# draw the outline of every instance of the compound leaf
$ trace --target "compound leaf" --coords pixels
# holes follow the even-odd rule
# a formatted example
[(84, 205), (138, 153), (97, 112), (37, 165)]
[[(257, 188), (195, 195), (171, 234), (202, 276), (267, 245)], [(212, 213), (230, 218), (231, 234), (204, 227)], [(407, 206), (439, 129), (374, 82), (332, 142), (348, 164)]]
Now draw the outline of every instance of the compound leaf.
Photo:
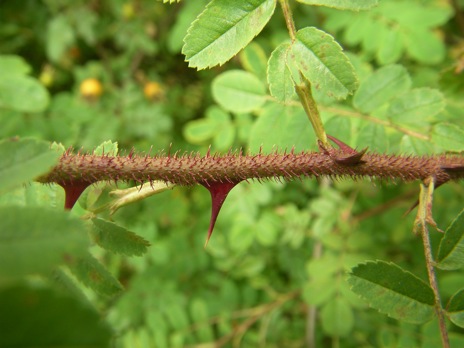
[(437, 259), (438, 263), (436, 267), (447, 270), (452, 270), (459, 269), (464, 267), (464, 208), (447, 229), (443, 238), (440, 243)]
[(197, 19), (192, 23), (184, 40), (185, 43), (181, 52), (185, 55), (190, 67), (194, 67), (200, 70), (218, 65), (221, 65), (230, 59), (249, 43), (253, 38), (259, 34), (271, 17), (274, 11), (276, 4), (276, 0), (239, 0), (235, 1), (223, 0), (213, 0), (207, 6)]
[(371, 307), (396, 319), (411, 323), (420, 324), (427, 322), (433, 317), (434, 311), (434, 297), (432, 289), (424, 282), (411, 273), (404, 270), (395, 264), (382, 261), (362, 263), (352, 269), (348, 281), (351, 286), (353, 291), (368, 302)]
[(354, 68), (348, 58), (343, 52), (342, 49), (332, 36), (324, 32), (313, 27), (308, 27), (298, 31), (296, 35), (297, 39), (292, 48), (296, 64), (301, 72), (311, 83), (317, 90), (322, 90), (326, 95), (339, 99), (343, 99), (354, 92), (357, 87), (357, 79)]

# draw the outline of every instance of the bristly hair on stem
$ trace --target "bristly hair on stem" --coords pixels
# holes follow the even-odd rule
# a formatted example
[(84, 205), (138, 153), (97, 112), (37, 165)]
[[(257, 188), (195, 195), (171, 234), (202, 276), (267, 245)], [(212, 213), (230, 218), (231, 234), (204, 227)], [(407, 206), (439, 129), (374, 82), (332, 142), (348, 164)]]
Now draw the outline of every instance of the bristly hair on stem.
[(71, 209), (87, 186), (100, 181), (134, 181), (140, 184), (147, 182), (163, 181), (170, 185), (203, 185), (211, 194), (212, 206), (210, 224), (205, 246), (211, 237), (218, 214), (229, 192), (241, 181), (255, 180), (259, 181), (273, 179), (295, 180), (304, 177), (317, 177), (326, 176), (340, 178), (349, 177), (355, 179), (366, 177), (377, 179), (397, 180), (407, 182), (417, 180), (432, 180), (437, 187), (451, 180), (464, 179), (464, 157), (457, 155), (404, 156), (368, 153), (367, 148), (360, 151), (353, 149), (330, 135), (326, 136), (340, 148), (336, 149), (319, 142), (320, 152), (276, 152), (266, 155), (261, 153), (244, 155), (241, 151), (211, 155), (209, 150), (205, 157), (198, 154), (161, 154), (153, 156), (147, 155), (136, 155), (132, 149), (128, 156), (117, 156), (74, 153), (70, 150), (63, 154), (58, 164), (49, 173), (38, 178), (39, 183), (56, 183), (64, 188), (66, 195), (65, 209)]
[(303, 152), (297, 153), (293, 151), (280, 153), (245, 155), (241, 152), (230, 152), (224, 155), (177, 154), (146, 156), (132, 153), (128, 156), (116, 156), (73, 153), (69, 151), (63, 154), (58, 164), (47, 174), (36, 179), (40, 182), (64, 184), (68, 183), (91, 184), (101, 181), (134, 181), (138, 183), (150, 182), (159, 180), (180, 185), (192, 185), (216, 182), (221, 183), (236, 183), (240, 181), (274, 179), (294, 180), (303, 177), (318, 177), (327, 176), (331, 177), (360, 179), (366, 177), (377, 179), (397, 180), (405, 182), (434, 178), (437, 186), (452, 180), (464, 179), (464, 156), (459, 155), (404, 156), (388, 154), (381, 154), (365, 151), (355, 152), (342, 148), (338, 149), (321, 147), (321, 152)]

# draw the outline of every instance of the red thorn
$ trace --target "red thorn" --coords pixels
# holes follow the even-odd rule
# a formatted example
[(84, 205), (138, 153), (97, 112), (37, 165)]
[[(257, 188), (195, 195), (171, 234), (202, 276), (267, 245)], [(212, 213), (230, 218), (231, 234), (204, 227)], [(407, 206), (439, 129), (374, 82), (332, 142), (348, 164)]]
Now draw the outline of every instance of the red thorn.
[(337, 145), (343, 152), (355, 154), (358, 152), (340, 140), (334, 137), (327, 134), (327, 138), (329, 139)]
[(62, 182), (58, 185), (62, 186), (65, 192), (65, 200), (64, 209), (67, 210), (71, 210), (83, 192), (90, 184), (91, 183), (81, 182), (72, 183), (68, 182)]
[(364, 148), (364, 149), (348, 156), (341, 156), (334, 159), (337, 163), (344, 165), (354, 165), (359, 164), (364, 162), (362, 159), (368, 148)]
[(352, 148), (343, 142), (336, 138), (327, 134), (328, 139), (334, 142), (340, 149), (343, 154), (339, 154), (330, 149), (325, 148), (321, 142), (319, 142), (319, 147), (321, 151), (330, 156), (333, 160), (339, 164), (344, 165), (350, 166), (360, 164), (364, 162), (362, 158), (368, 149), (366, 148), (360, 151)]
[(212, 202), (212, 206), (210, 222), (207, 238), (204, 247), (206, 247), (209, 241), (213, 231), (218, 215), (223, 204), (229, 192), (235, 187), (238, 182), (214, 182), (206, 181), (200, 184), (208, 189), (211, 195)]

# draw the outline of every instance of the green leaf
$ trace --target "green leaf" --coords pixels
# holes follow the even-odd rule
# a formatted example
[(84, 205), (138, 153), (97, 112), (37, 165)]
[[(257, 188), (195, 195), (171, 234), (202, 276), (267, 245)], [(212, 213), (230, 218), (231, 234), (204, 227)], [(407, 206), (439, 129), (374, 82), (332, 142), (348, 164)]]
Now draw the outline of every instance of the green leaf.
[(116, 253), (131, 256), (140, 256), (145, 254), (150, 243), (136, 234), (114, 223), (101, 219), (96, 218), (92, 220), (95, 227), (92, 232), (95, 242), (103, 248)]
[(86, 252), (88, 245), (88, 239), (85, 227), (81, 220), (63, 211), (54, 211), (39, 207), (7, 207), (0, 207), (0, 277), (20, 277), (28, 274), (39, 273), (47, 274), (53, 269), (62, 264), (69, 258), (82, 255)]
[(153, 337), (153, 344), (157, 347), (164, 348), (168, 348), (167, 336), (169, 331), (168, 325), (167, 325), (165, 316), (161, 312), (152, 310), (146, 313), (146, 325), (150, 330)]
[(328, 121), (323, 124), (327, 134), (331, 135), (336, 133), (337, 138), (340, 139), (347, 144), (350, 145), (352, 137), (352, 132), (351, 119), (346, 117), (338, 116), (336, 115), (328, 120)]
[(194, 144), (200, 144), (214, 137), (216, 132), (217, 124), (214, 120), (207, 118), (203, 118), (205, 119), (200, 119), (191, 121), (187, 123), (184, 129), (183, 133), (186, 139), (190, 142)]
[(277, 148), (290, 151), (294, 147), (296, 151), (309, 150), (314, 144), (314, 132), (312, 131), (306, 115), (302, 108), (286, 106), (279, 104), (273, 103), (266, 106), (256, 122), (254, 124), (250, 134), (249, 147), (251, 152), (257, 152), (261, 149), (265, 152), (269, 152)]
[(364, 113), (369, 113), (379, 108), (395, 97), (409, 90), (411, 86), (411, 80), (407, 71), (403, 66), (397, 65), (391, 65), (379, 69), (364, 81), (362, 82), (353, 99), (353, 106)]
[(229, 230), (227, 235), (228, 239), (229, 248), (237, 252), (242, 252), (250, 248), (254, 240), (254, 235), (252, 232), (252, 226), (251, 222), (247, 221), (243, 221), (239, 220), (232, 225)]
[(230, 70), (216, 77), (212, 83), (212, 90), (213, 98), (225, 109), (234, 112), (240, 113), (249, 112), (258, 109), (265, 103), (266, 99), (265, 87), (261, 81), (261, 80), (251, 73), (240, 70)]
[(452, 296), (446, 308), (446, 313), (449, 319), (456, 325), (464, 329), (464, 289), (462, 289)]
[(381, 153), (385, 153), (388, 149), (389, 143), (387, 135), (384, 126), (378, 124), (372, 123), (368, 123), (359, 131), (356, 144), (359, 148), (363, 148), (368, 147), (370, 151), (375, 151)]
[(280, 230), (279, 225), (280, 227), (280, 220), (278, 216), (269, 212), (265, 212), (259, 219), (254, 227), (255, 231), (255, 239), (261, 244), (265, 246), (270, 246), (276, 244), (278, 240)]
[(91, 255), (87, 254), (86, 256), (80, 257), (72, 261), (69, 265), (70, 270), (76, 278), (86, 286), (90, 288), (99, 294), (110, 297), (116, 295), (124, 289), (117, 279), (113, 277), (101, 263)]
[(321, 318), (322, 327), (325, 333), (329, 335), (342, 337), (348, 335), (351, 331), (354, 325), (354, 315), (351, 307), (344, 298), (336, 297), (327, 303), (322, 307), (320, 312)]
[(322, 304), (332, 301), (335, 297), (337, 290), (337, 283), (333, 277), (326, 277), (328, 278), (317, 279), (311, 280), (307, 282), (303, 288), (303, 297), (306, 303), (315, 306), (319, 306)]
[(443, 149), (449, 151), (464, 151), (464, 130), (460, 127), (458, 125), (446, 123), (438, 123), (433, 127), (432, 132), (432, 142), (434, 143)]
[(258, 43), (252, 42), (239, 53), (240, 60), (244, 68), (251, 73), (263, 79), (266, 75), (267, 57), (266, 53), (262, 47)]
[(291, 53), (291, 45), (288, 43), (283, 43), (274, 50), (271, 55), (268, 62), (267, 75), (267, 79), (269, 86), (270, 94), (278, 100), (284, 103), (287, 103), (291, 101), (295, 95), (295, 90), (291, 72), (287, 65), (287, 58), (290, 51)]
[(234, 56), (251, 41), (254, 37), (258, 35), (271, 17), (274, 11), (276, 4), (276, 0), (238, 0), (232, 2), (228, 0), (213, 0), (207, 6), (197, 19), (192, 23), (184, 40), (185, 44), (181, 52), (185, 55), (190, 67), (195, 67), (198, 69), (203, 69), (223, 64)]
[(397, 123), (414, 124), (426, 121), (436, 115), (444, 109), (445, 105), (445, 101), (441, 92), (435, 89), (425, 88), (417, 88), (419, 89), (414, 89), (400, 96), (393, 99), (390, 104), (387, 113), (393, 122)]
[(180, 331), (185, 329), (189, 324), (189, 320), (186, 309), (182, 304), (174, 301), (163, 307), (164, 313), (169, 321), (170, 325), (175, 329)]
[(188, 29), (191, 24), (202, 11), (207, 4), (207, 0), (198, 0), (196, 1), (185, 1), (181, 9), (176, 15), (175, 23), (168, 32), (168, 37), (167, 46), (170, 52), (176, 54), (180, 52), (184, 43), (183, 40), (186, 34)]
[(352, 269), (348, 281), (351, 286), (353, 291), (368, 302), (370, 306), (385, 314), (396, 319), (411, 323), (420, 324), (424, 323), (432, 319), (434, 312), (434, 297), (432, 289), (424, 282), (411, 273), (404, 270), (395, 264), (382, 261), (376, 261), (358, 265)]
[(232, 145), (235, 138), (235, 136), (236, 130), (234, 125), (230, 122), (223, 124), (218, 130), (215, 135), (213, 139), (213, 144), (214, 148), (218, 150), (218, 151), (230, 149)]
[(3, 288), (0, 292), (0, 318), (0, 346), (7, 347), (109, 347), (112, 336), (112, 330), (100, 317), (99, 313), (90, 306), (77, 299), (49, 288), (23, 285), (18, 285), (13, 287)]
[(446, 230), (445, 234), (440, 243), (437, 258), (438, 263), (436, 266), (441, 269), (450, 270), (460, 269), (464, 267), (464, 208)]
[(403, 154), (412, 154), (419, 155), (432, 154), (434, 150), (433, 144), (429, 141), (421, 139), (416, 138), (408, 135), (404, 135), (401, 140), (400, 147), (400, 152)]
[(324, 6), (338, 9), (343, 10), (353, 10), (357, 11), (362, 10), (366, 10), (378, 5), (378, 0), (364, 0), (360, 1), (352, 0), (296, 0), (299, 2), (308, 5)]
[(49, 184), (45, 185), (37, 182), (31, 182), (26, 185), (20, 186), (15, 189), (0, 195), (0, 205), (7, 206), (15, 205), (16, 206), (34, 206), (62, 210), (65, 202), (65, 193), (61, 186), (54, 184)]
[(118, 147), (118, 143), (110, 140), (104, 142), (99, 145), (93, 150), (93, 154), (101, 156), (102, 155), (111, 156), (115, 156), (117, 155), (119, 150)]
[(193, 323), (199, 326), (195, 331), (198, 338), (201, 342), (212, 342), (214, 339), (214, 333), (211, 324), (209, 323), (209, 319), (208, 306), (207, 302), (199, 298), (194, 298), (190, 303), (190, 314)]
[(9, 75), (25, 75), (31, 73), (31, 67), (22, 57), (14, 55), (0, 55), (0, 76), (2, 76), (2, 79)]
[(324, 92), (327, 96), (332, 96), (338, 99), (342, 99), (353, 93), (357, 87), (357, 79), (354, 68), (348, 58), (343, 52), (342, 49), (332, 36), (324, 32), (313, 27), (308, 27), (298, 31), (296, 35), (297, 40), (293, 45), (292, 49), (295, 59), (295, 63), (302, 73), (311, 83), (313, 87)]
[(435, 64), (439, 63), (444, 59), (446, 52), (446, 48), (444, 42), (440, 39), (436, 33), (431, 32), (425, 28), (421, 28), (419, 27), (409, 31), (404, 39), (409, 55), (420, 63), (427, 64)]
[(13, 138), (0, 141), (0, 172), (0, 193), (4, 192), (26, 182), (34, 179), (40, 175), (48, 172), (57, 162), (60, 154), (55, 151), (50, 149), (50, 145), (46, 142), (32, 139), (17, 139)]
[(2, 77), (0, 80), (0, 109), (4, 108), (22, 112), (40, 112), (45, 110), (49, 103), (50, 98), (48, 92), (42, 84), (41, 84), (35, 79), (31, 77), (22, 75), (8, 75)]
[(404, 50), (403, 36), (401, 36), (399, 32), (395, 30), (390, 30), (390, 28), (382, 26), (378, 26), (376, 29), (371, 32), (378, 44), (378, 47), (376, 55), (377, 61), (382, 65), (386, 65), (394, 63), (402, 57)]
[(201, 144), (212, 140), (215, 150), (226, 150), (231, 147), (235, 138), (236, 129), (233, 123), (232, 123), (230, 115), (222, 109), (216, 106), (211, 106), (206, 111), (206, 118), (195, 120), (188, 122), (184, 129), (184, 135), (189, 142), (196, 144)]
[(69, 18), (64, 14), (60, 15), (54, 16), (52, 20), (48, 22), (47, 35), (46, 48), (47, 56), (52, 62), (59, 63), (63, 56), (70, 47), (74, 43), (75, 39), (74, 31), (69, 22)]

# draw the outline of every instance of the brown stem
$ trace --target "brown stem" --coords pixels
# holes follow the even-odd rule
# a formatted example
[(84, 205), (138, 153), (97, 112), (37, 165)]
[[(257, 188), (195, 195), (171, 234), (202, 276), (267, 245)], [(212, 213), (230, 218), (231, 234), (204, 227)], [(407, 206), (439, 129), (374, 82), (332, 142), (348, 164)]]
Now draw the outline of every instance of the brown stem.
[(296, 39), (296, 32), (295, 25), (293, 20), (293, 16), (291, 10), (291, 9), (288, 3), (288, 0), (279, 0), (279, 2), (281, 6), (285, 20), (288, 31), (292, 41), (293, 43)]
[(395, 179), (406, 182), (434, 177), (436, 182), (443, 183), (464, 178), (464, 156), (456, 155), (452, 156), (440, 155), (416, 157), (367, 153), (359, 160), (353, 163), (340, 161), (348, 155), (342, 150), (331, 149), (321, 152), (281, 153), (249, 155), (244, 155), (240, 152), (223, 155), (207, 155), (201, 158), (200, 154), (144, 156), (133, 155), (116, 157), (66, 153), (62, 156), (58, 164), (47, 174), (36, 179), (40, 182), (49, 183), (55, 182), (62, 185), (72, 185), (76, 183), (92, 184), (101, 181), (134, 181), (139, 183), (159, 181), (182, 185), (192, 185), (217, 182), (234, 183), (250, 179), (294, 180), (303, 177), (321, 177), (325, 176), (342, 178), (347, 177), (358, 179), (365, 177), (380, 179)]

